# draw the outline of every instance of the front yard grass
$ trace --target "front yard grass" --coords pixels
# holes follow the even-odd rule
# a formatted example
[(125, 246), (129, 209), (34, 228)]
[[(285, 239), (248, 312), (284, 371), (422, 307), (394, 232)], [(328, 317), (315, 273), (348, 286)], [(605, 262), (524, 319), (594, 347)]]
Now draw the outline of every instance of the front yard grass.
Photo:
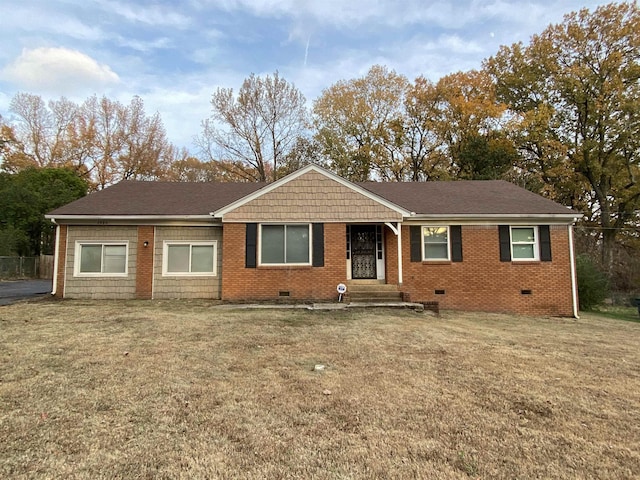
[(610, 318), (635, 322), (640, 322), (640, 316), (637, 307), (623, 306), (599, 306), (594, 309), (592, 313), (602, 317)]
[[(438, 318), (406, 310), (317, 311), (220, 309), (207, 302), (161, 302), (44, 301), (0, 307), (0, 478), (179, 478), (334, 479), (359, 478), (638, 478), (640, 474), (640, 324), (587, 315), (579, 320), (446, 312)], [(326, 365), (324, 370), (313, 371), (316, 364)]]

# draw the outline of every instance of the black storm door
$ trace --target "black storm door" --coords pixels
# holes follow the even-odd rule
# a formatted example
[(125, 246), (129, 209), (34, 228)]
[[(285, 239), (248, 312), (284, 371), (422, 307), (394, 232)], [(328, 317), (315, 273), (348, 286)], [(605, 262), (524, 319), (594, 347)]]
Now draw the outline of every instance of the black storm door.
[(351, 225), (351, 245), (352, 279), (374, 279), (377, 277), (376, 270), (376, 229), (375, 225)]

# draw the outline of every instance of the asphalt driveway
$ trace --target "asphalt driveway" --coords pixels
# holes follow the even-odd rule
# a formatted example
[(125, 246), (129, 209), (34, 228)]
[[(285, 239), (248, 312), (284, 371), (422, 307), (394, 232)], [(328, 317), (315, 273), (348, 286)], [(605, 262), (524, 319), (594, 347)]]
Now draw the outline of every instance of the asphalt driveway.
[(32, 298), (45, 295), (50, 293), (52, 289), (52, 280), (41, 280), (12, 281), (0, 281), (0, 305), (7, 305), (18, 300)]

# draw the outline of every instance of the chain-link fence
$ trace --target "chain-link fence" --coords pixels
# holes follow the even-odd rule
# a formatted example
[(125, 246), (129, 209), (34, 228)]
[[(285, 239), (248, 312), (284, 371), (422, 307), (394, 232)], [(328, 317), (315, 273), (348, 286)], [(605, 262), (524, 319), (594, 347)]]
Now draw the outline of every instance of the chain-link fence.
[(0, 278), (8, 279), (9, 278), (52, 278), (53, 274), (53, 255), (43, 255), (39, 257), (14, 257), (0, 256)]

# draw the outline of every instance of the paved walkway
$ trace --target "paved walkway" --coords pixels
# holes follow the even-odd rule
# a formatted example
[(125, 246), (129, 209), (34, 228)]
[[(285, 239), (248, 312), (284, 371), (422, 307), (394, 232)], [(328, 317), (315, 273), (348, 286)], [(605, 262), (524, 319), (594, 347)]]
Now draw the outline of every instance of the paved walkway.
[[(280, 304), (276, 303), (270, 304), (223, 304), (212, 307), (219, 309), (296, 309), (319, 310), (334, 310), (360, 308), (406, 308), (420, 311), (424, 311), (424, 305), (420, 303), (400, 302), (387, 302), (381, 303), (359, 302), (353, 302), (349, 303), (324, 303), (302, 304)], [(0, 305), (7, 305), (19, 300), (41, 297), (50, 294), (52, 289), (52, 280), (27, 280), (25, 281), (0, 281)]]
[(424, 305), (420, 303), (402, 302), (382, 302), (378, 303), (366, 302), (352, 302), (350, 303), (324, 303), (302, 304), (281, 304), (275, 303), (271, 304), (267, 303), (263, 304), (241, 304), (227, 303), (214, 306), (211, 308), (222, 309), (296, 309), (319, 310), (335, 310), (359, 308), (406, 308), (424, 312)]
[(50, 293), (52, 289), (52, 280), (41, 280), (4, 281), (0, 281), (0, 305), (7, 305), (16, 301), (19, 300), (43, 296)]

